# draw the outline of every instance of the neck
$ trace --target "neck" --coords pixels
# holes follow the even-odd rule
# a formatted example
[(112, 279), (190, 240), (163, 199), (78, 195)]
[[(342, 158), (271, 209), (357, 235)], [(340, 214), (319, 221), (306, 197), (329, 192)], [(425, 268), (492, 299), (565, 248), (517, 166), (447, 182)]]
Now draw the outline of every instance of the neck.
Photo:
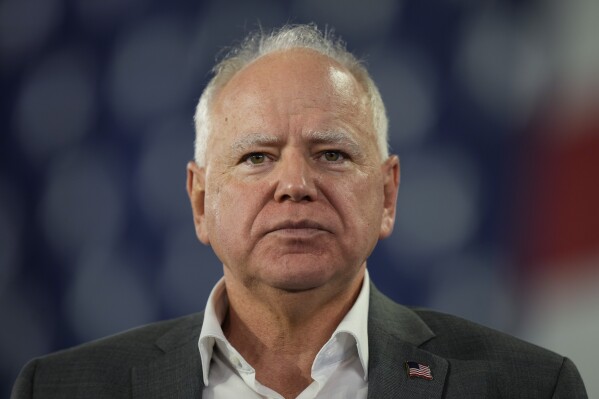
[(360, 291), (365, 271), (364, 264), (353, 280), (342, 287), (335, 289), (329, 287), (299, 292), (286, 292), (272, 289), (258, 294), (240, 284), (225, 273), (225, 279), (229, 304), (229, 310), (222, 327), (229, 341), (252, 366), (256, 371), (257, 380), (287, 397), (295, 397), (310, 384), (312, 364), (318, 352), (331, 336), (338, 325), (353, 305)]

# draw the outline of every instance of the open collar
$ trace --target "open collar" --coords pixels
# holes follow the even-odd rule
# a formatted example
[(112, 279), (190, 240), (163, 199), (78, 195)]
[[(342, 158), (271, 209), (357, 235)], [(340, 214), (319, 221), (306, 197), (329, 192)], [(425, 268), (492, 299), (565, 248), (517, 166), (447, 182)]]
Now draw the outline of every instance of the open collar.
[[(222, 330), (221, 325), (227, 313), (228, 302), (224, 280), (222, 277), (215, 285), (210, 294), (207, 303), (200, 335), (198, 342), (198, 346), (201, 357), (204, 385), (209, 385), (210, 366), (214, 348), (218, 340), (221, 349), (223, 347), (227, 352), (233, 351), (238, 358), (242, 357), (229, 343)], [(345, 334), (351, 336), (350, 341), (355, 345), (364, 375), (367, 380), (369, 351), (367, 324), (371, 285), (368, 271), (366, 269), (360, 292), (354, 304), (332, 334), (332, 337)], [(321, 353), (326, 348), (334, 348), (334, 343), (343, 342), (343, 339), (334, 340), (330, 339), (321, 350), (315, 361), (316, 365), (319, 355), (323, 361)]]
[[(419, 316), (409, 309), (393, 302), (382, 294), (371, 284), (368, 322), (369, 352), (369, 382), (368, 397), (378, 399), (395, 398), (400, 394), (413, 398), (441, 398), (448, 371), (448, 361), (418, 347), (433, 339), (435, 335)], [(156, 346), (165, 353), (153, 361), (134, 367), (131, 372), (133, 399), (174, 398), (200, 398), (203, 390), (202, 366), (197, 346), (203, 321), (204, 314), (200, 313), (184, 319), (156, 341)], [(430, 366), (433, 377), (431, 381), (415, 378), (409, 378), (405, 369), (405, 361), (411, 361)]]

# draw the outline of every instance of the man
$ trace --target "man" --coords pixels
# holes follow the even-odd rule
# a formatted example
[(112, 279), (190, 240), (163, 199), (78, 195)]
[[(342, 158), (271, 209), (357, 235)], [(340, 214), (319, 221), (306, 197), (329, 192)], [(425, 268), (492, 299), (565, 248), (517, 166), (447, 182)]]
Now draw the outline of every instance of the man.
[(342, 46), (311, 26), (296, 26), (266, 35), (252, 36), (215, 68), (216, 74), (203, 93), (196, 112), (196, 160), (188, 165), (188, 187), (198, 239), (213, 248), (224, 266), (224, 277), (212, 291), (204, 313), (148, 326), (31, 361), (23, 370), (15, 385), (12, 398), (199, 398), (457, 398), (472, 397), (583, 398), (587, 396), (575, 366), (566, 358), (467, 321), (426, 310), (411, 310), (390, 301), (370, 284), (365, 262), (379, 239), (387, 237), (393, 229), (399, 180), (399, 158), (388, 155), (386, 142), (387, 120), (379, 92), (363, 67)]

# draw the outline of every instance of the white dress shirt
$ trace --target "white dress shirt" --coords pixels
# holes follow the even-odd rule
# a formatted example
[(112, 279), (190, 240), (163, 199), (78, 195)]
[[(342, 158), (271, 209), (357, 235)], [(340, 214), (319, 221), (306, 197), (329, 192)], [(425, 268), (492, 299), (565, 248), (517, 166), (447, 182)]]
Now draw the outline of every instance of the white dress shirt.
[[(369, 301), (369, 276), (366, 270), (361, 290), (353, 306), (342, 320), (328, 341), (319, 351), (312, 365), (311, 373), (312, 383), (298, 395), (296, 399), (317, 399), (324, 398), (331, 399), (354, 398), (363, 399), (367, 398), (368, 382), (368, 342), (367, 325)], [(203, 324), (198, 344), (201, 358), (204, 384), (203, 398), (252, 398), (283, 399), (283, 396), (256, 380), (255, 370), (228, 341), (222, 330), (221, 326), (229, 307), (223, 278), (214, 287), (209, 297), (205, 312)]]

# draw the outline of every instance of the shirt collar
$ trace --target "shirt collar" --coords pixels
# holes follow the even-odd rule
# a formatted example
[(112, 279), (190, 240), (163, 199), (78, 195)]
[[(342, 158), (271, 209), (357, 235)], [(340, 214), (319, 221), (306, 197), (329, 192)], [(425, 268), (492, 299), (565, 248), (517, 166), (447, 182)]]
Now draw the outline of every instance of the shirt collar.
[(213, 288), (209, 296), (205, 310), (203, 323), (198, 344), (199, 348), (202, 366), (204, 385), (208, 387), (208, 378), (210, 365), (216, 340), (223, 342), (228, 342), (221, 328), (221, 324), (225, 317), (228, 306), (228, 301), (224, 281), (224, 277), (222, 277)]
[[(341, 345), (345, 350), (350, 346), (355, 345), (364, 373), (364, 381), (368, 376), (368, 336), (367, 327), (370, 292), (370, 282), (368, 270), (366, 270), (362, 285), (361, 290), (354, 304), (342, 320), (333, 333), (330, 340), (325, 344), (317, 356), (313, 368), (317, 367), (317, 362), (327, 361), (322, 356), (331, 345)], [(228, 347), (232, 348), (222, 330), (221, 325), (224, 320), (229, 305), (223, 277), (216, 283), (209, 296), (205, 310), (203, 323), (198, 344), (201, 359), (204, 385), (209, 386), (209, 372), (215, 343), (219, 343), (220, 348)]]
[(367, 326), (370, 292), (370, 282), (368, 270), (366, 269), (360, 293), (352, 307), (342, 320), (332, 335), (332, 338), (338, 338), (345, 334), (353, 337), (361, 364), (364, 372), (364, 380), (367, 380), (368, 374), (368, 361), (369, 357), (368, 338), (368, 330)]

